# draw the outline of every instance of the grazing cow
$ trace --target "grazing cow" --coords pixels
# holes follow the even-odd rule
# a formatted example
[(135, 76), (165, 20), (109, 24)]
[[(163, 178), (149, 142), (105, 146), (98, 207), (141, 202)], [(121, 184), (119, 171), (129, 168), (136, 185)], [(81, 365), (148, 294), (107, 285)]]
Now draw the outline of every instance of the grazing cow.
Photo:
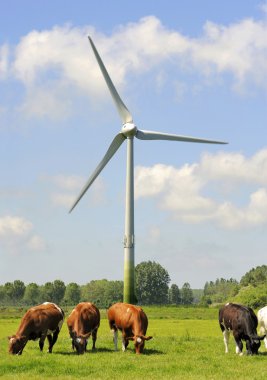
[(258, 322), (257, 317), (251, 308), (241, 305), (232, 303), (228, 303), (219, 310), (219, 321), (220, 327), (223, 333), (225, 348), (225, 352), (228, 353), (228, 346), (230, 331), (232, 331), (236, 344), (236, 353), (242, 355), (243, 345), (242, 340), (246, 341), (247, 354), (258, 354), (258, 350), (261, 344), (260, 341), (264, 339), (265, 335), (261, 337), (257, 335), (257, 328)]
[[(258, 316), (258, 320), (260, 329), (260, 333), (266, 335), (267, 332), (267, 306), (266, 306), (259, 310), (257, 316)], [(265, 335), (264, 341), (266, 349), (267, 347), (267, 339)]]
[(75, 348), (78, 354), (82, 354), (86, 352), (87, 342), (91, 334), (93, 343), (92, 350), (96, 349), (95, 348), (95, 344), (97, 337), (97, 331), (99, 327), (100, 323), (100, 313), (98, 309), (94, 304), (87, 302), (82, 302), (77, 305), (73, 310), (67, 320), (68, 327), (70, 336), (72, 339), (72, 348)]
[(39, 339), (39, 346), (41, 351), (43, 351), (44, 343), (46, 337), (48, 338), (49, 344), (48, 352), (52, 354), (52, 349), (57, 340), (61, 328), (64, 320), (64, 311), (54, 303), (46, 302), (42, 304), (31, 308), (26, 313), (22, 319), (20, 325), (16, 334), (8, 338), (9, 340), (9, 353), (21, 355), (24, 348), (28, 340), (35, 340)]
[(152, 336), (145, 337), (147, 329), (148, 324), (148, 320), (146, 315), (144, 311), (139, 307), (130, 304), (122, 303), (117, 303), (108, 308), (108, 317), (110, 329), (113, 331), (114, 336), (114, 340), (115, 350), (117, 350), (117, 346), (118, 330), (122, 331), (122, 350), (125, 351), (128, 345), (130, 340), (134, 341), (135, 346), (135, 350), (137, 354), (143, 353), (145, 341), (152, 339)]

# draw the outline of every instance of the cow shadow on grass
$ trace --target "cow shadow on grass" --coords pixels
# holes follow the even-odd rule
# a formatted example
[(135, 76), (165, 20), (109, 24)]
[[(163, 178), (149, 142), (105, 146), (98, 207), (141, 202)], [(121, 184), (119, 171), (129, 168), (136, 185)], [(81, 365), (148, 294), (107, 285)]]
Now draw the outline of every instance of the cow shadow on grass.
[[(99, 353), (116, 353), (121, 351), (117, 350), (119, 351), (114, 351), (114, 349), (106, 348), (97, 348), (96, 350), (92, 351), (93, 350), (89, 350), (83, 355), (93, 355)], [(145, 350), (142, 355), (146, 356), (155, 355), (163, 355), (164, 353), (164, 352), (159, 350), (153, 349), (145, 349)], [(54, 354), (65, 356), (76, 356), (78, 355), (76, 351), (58, 351)], [(128, 352), (132, 351), (135, 355), (135, 350), (127, 350)]]
[[(96, 348), (98, 349), (91, 351), (93, 350), (88, 350), (83, 354), (85, 355), (89, 354), (89, 355), (106, 352), (114, 352), (114, 349), (104, 348)], [(56, 354), (66, 356), (76, 356), (78, 355), (76, 351), (57, 351)]]
[(145, 349), (143, 355), (148, 355), (146, 356), (155, 355), (163, 355), (164, 353), (163, 351), (155, 349)]

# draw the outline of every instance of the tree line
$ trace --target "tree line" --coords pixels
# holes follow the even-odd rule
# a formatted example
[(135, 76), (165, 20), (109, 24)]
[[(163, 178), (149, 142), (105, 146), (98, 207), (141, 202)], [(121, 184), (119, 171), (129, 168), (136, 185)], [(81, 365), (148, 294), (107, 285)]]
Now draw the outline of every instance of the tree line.
[(216, 304), (226, 302), (237, 302), (255, 308), (263, 307), (267, 305), (267, 265), (264, 265), (253, 268), (243, 275), (239, 282), (231, 277), (229, 280), (222, 278), (215, 281), (206, 282), (204, 287), (203, 296), (201, 300), (201, 304), (204, 305)]
[[(52, 282), (47, 282), (43, 285), (32, 283), (25, 285), (23, 281), (17, 280), (0, 285), (0, 305), (5, 306), (30, 306), (47, 301), (62, 305), (75, 305), (80, 302), (84, 301), (88, 301), (92, 302), (101, 308), (106, 308), (114, 303), (123, 301), (123, 281), (93, 280), (83, 286), (73, 282), (66, 284), (61, 280), (58, 279)], [(156, 304), (190, 305), (194, 300), (194, 295), (189, 283), (185, 283), (180, 290), (177, 284), (169, 285), (171, 280), (167, 270), (162, 267), (159, 263), (149, 261), (138, 264), (135, 269), (136, 279), (136, 296), (138, 303), (143, 305)]]
[[(239, 282), (233, 278), (227, 279), (222, 278), (211, 281), (205, 283), (203, 290), (192, 290), (190, 285), (187, 281), (180, 289), (177, 284), (170, 284), (171, 280), (168, 271), (159, 264), (153, 261), (139, 263), (135, 268), (136, 280), (136, 297), (140, 305), (164, 305), (168, 304), (173, 305), (187, 305), (198, 304), (201, 306), (206, 306), (220, 304), (227, 302), (236, 302), (244, 304), (254, 308), (258, 308), (267, 305), (267, 266), (264, 265), (253, 268), (244, 275)], [(23, 281), (17, 280), (0, 285), (0, 305), (5, 306), (30, 306), (48, 301), (62, 305), (71, 306), (83, 301), (90, 301), (96, 304), (100, 308), (106, 308), (114, 303), (123, 301), (123, 281), (111, 281), (104, 279), (102, 280), (93, 280), (84, 285), (80, 285), (74, 282), (67, 284), (60, 280), (56, 280), (52, 282), (48, 282), (43, 285), (32, 283), (25, 285)]]

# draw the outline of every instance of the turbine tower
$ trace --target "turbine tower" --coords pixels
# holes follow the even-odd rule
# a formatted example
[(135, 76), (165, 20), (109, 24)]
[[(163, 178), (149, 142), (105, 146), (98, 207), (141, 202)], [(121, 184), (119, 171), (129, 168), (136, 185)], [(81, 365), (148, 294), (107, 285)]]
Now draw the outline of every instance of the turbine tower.
[(139, 130), (134, 123), (131, 114), (121, 99), (107, 71), (91, 38), (88, 37), (93, 51), (101, 71), (114, 101), (122, 122), (122, 127), (119, 133), (115, 136), (106, 153), (86, 183), (78, 197), (70, 209), (71, 212), (97, 177), (125, 140), (127, 140), (127, 155), (126, 178), (126, 192), (125, 215), (124, 255), (124, 297), (123, 299), (125, 303), (136, 303), (135, 294), (135, 279), (134, 272), (135, 268), (134, 259), (135, 240), (134, 231), (134, 139), (135, 137), (141, 140), (164, 140), (216, 144), (227, 144), (226, 142), (203, 139), (152, 131)]

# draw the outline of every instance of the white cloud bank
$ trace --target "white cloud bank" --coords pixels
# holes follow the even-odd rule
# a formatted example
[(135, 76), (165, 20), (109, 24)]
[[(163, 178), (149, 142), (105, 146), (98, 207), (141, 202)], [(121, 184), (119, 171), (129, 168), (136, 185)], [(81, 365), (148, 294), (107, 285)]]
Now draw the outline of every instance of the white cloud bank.
[[(10, 48), (6, 45), (0, 47), (0, 79), (4, 79), (12, 76), (23, 83), (26, 89), (26, 97), (21, 107), (22, 112), (40, 117), (47, 115), (55, 117), (65, 116), (70, 108), (71, 92), (80, 91), (89, 96), (101, 96), (106, 93), (105, 85), (90, 48), (87, 38), (88, 33), (92, 36), (102, 57), (116, 85), (121, 89), (126, 81), (126, 74), (131, 73), (142, 73), (160, 65), (157, 75), (161, 82), (167, 78), (168, 70), (164, 70), (164, 64), (171, 65), (178, 70), (200, 74), (205, 78), (213, 79), (226, 73), (232, 76), (234, 89), (244, 90), (248, 84), (267, 90), (267, 22), (262, 20), (245, 19), (226, 26), (208, 22), (204, 25), (202, 34), (194, 38), (183, 35), (164, 26), (154, 15), (140, 19), (137, 23), (130, 23), (115, 30), (113, 34), (109, 37), (95, 31), (92, 26), (80, 27), (64, 26), (42, 31), (33, 31), (23, 37), (15, 49), (12, 60), (8, 60), (8, 52)], [(178, 97), (182, 96), (184, 89), (179, 88)]]
[(0, 239), (1, 245), (6, 249), (13, 254), (23, 251), (23, 247), (30, 250), (35, 252), (44, 250), (46, 246), (45, 241), (41, 237), (34, 233), (34, 228), (32, 223), (28, 220), (22, 217), (14, 216), (7, 215), (0, 218)]
[[(159, 207), (170, 212), (177, 219), (189, 223), (214, 222), (225, 228), (232, 229), (238, 229), (262, 225), (267, 223), (267, 149), (263, 149), (250, 158), (246, 158), (242, 154), (220, 153), (214, 155), (210, 154), (204, 154), (199, 164), (185, 165), (180, 168), (159, 164), (152, 167), (137, 167), (135, 171), (136, 199), (143, 197), (151, 197), (156, 198)], [(246, 205), (243, 198), (239, 201), (241, 191), (247, 193)], [(208, 187), (213, 189), (211, 195), (204, 193)], [(234, 203), (229, 200), (237, 197)]]

